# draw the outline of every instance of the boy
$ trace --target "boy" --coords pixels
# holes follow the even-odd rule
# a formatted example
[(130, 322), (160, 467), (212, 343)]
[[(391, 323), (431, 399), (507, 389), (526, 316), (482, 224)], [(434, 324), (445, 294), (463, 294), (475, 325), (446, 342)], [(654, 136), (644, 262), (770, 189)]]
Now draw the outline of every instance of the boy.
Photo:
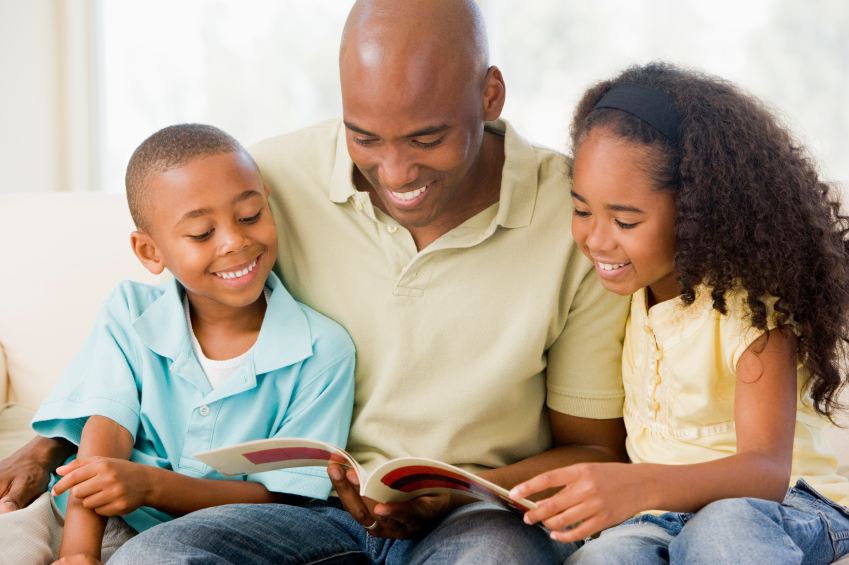
[(148, 138), (132, 155), (126, 177), (128, 203), (138, 231), (131, 235), (132, 248), (143, 265), (155, 275), (167, 268), (176, 280), (153, 286), (124, 281), (103, 304), (93, 330), (65, 374), (37, 412), (32, 425), (40, 435), (65, 438), (79, 446), (77, 460), (56, 470), (64, 477), (53, 486), (53, 495), (69, 494), (60, 556), (80, 562), (100, 559), (107, 516), (120, 516), (135, 532), (201, 508), (230, 503), (296, 502), (297, 497), (326, 498), (331, 486), (324, 470), (282, 470), (246, 477), (242, 480), (209, 480), (225, 478), (191, 457), (195, 453), (250, 440), (273, 437), (308, 437), (344, 446), (353, 406), (354, 344), (339, 325), (292, 299), (272, 270), (277, 254), (277, 235), (267, 200), (268, 191), (253, 160), (233, 138), (213, 127), (190, 124), (165, 128)]

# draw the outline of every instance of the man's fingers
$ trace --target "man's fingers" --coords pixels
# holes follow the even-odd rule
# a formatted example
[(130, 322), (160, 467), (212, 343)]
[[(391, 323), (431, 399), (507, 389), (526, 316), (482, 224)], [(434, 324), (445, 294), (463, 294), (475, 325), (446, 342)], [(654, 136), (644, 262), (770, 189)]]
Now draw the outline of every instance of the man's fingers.
[(332, 464), (328, 466), (328, 473), (335, 491), (340, 501), (353, 518), (364, 527), (369, 527), (376, 521), (369, 511), (357, 488), (350, 482), (346, 476), (343, 468), (338, 465)]
[(28, 492), (27, 485), (24, 481), (13, 481), (4, 495), (0, 500), (0, 514), (2, 514), (18, 510), (25, 507), (34, 497)]

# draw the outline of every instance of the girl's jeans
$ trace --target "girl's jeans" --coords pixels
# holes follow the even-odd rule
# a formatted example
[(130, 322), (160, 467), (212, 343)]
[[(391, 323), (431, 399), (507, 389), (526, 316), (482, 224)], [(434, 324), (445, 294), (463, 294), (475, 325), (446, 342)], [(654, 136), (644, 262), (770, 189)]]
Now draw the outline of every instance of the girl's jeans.
[(720, 500), (705, 507), (696, 514), (666, 513), (660, 516), (642, 515), (604, 532), (598, 539), (590, 541), (565, 561), (566, 565), (612, 564), (726, 564), (798, 564), (811, 565), (828, 564), (849, 552), (849, 510), (832, 502), (819, 494), (803, 480), (799, 480), (794, 488), (790, 488), (783, 503), (750, 498)]

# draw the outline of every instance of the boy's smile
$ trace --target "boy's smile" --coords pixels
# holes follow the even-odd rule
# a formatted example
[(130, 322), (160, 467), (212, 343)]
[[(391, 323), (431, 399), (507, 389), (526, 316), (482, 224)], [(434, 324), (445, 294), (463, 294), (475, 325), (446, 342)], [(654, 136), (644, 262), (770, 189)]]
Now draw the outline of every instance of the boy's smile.
[(277, 255), (276, 231), (266, 197), (268, 192), (254, 163), (242, 152), (227, 152), (194, 159), (179, 167), (155, 175), (148, 181), (153, 201), (150, 216), (150, 233), (137, 236), (148, 238), (148, 257), (139, 255), (143, 262), (153, 262), (155, 268), (167, 267), (185, 288), (193, 308), (193, 314), (223, 315), (252, 305), (260, 299), (265, 282)]

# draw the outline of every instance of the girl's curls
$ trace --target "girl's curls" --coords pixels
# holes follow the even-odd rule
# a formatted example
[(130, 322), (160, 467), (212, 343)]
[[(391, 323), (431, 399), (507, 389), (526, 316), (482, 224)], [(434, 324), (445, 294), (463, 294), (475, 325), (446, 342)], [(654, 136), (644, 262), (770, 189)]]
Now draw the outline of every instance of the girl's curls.
[[(836, 189), (818, 178), (814, 163), (765, 104), (724, 80), (659, 62), (627, 69), (617, 78), (594, 85), (584, 96), (576, 109), (570, 132), (573, 150), (590, 131), (601, 127), (615, 135), (651, 148), (645, 171), (655, 179), (658, 189), (674, 192), (676, 204), (674, 268), (680, 273), (681, 297), (686, 305), (695, 302), (695, 286), (704, 283), (711, 291), (714, 309), (726, 314), (725, 293), (739, 285), (747, 290), (752, 326), (767, 331), (768, 297), (778, 298), (774, 306), (778, 328), (795, 334), (799, 359), (809, 371), (808, 389), (817, 412), (830, 418), (840, 406), (836, 398), (843, 384), (841, 373), (849, 340), (849, 217), (841, 215)], [(672, 97), (681, 113), (681, 143), (675, 144), (640, 119), (620, 110), (593, 107), (612, 86), (623, 81), (645, 85)]]

